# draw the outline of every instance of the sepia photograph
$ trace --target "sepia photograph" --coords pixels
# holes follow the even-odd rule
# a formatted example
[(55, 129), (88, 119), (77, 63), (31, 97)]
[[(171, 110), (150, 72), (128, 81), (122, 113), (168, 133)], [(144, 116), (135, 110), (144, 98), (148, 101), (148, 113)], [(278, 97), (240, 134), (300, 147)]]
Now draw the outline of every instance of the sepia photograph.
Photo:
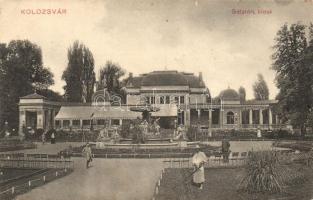
[(313, 200), (313, 0), (0, 0), (0, 200)]

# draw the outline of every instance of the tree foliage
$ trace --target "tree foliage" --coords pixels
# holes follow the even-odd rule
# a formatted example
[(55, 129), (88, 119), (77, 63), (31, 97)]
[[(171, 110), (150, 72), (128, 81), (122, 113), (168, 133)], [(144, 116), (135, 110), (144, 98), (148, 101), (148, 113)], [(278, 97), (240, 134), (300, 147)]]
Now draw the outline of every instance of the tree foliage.
[(100, 69), (99, 82), (98, 80), (97, 90), (99, 90), (106, 89), (106, 90), (109, 94), (114, 95), (119, 97), (121, 101), (121, 103), (124, 102), (125, 104), (125, 92), (122, 87), (123, 87), (123, 81), (121, 81), (121, 77), (125, 75), (125, 71), (121, 68), (119, 64), (111, 62), (112, 61), (107, 61), (107, 63), (102, 67)]
[[(281, 113), (281, 117), (286, 121), (289, 120), (294, 127), (301, 129), (301, 133), (305, 135), (306, 129), (306, 124), (308, 123), (313, 101), (313, 45), (313, 27), (311, 23), (308, 32), (308, 40), (307, 37), (306, 26), (302, 24), (299, 23), (288, 26), (287, 24), (283, 25), (276, 35), (275, 42), (272, 67), (276, 72), (276, 83), (280, 93), (276, 96), (279, 102), (279, 109)], [(309, 40), (309, 45), (306, 41)]]
[(41, 90), (37, 90), (37, 93), (43, 96), (47, 97), (48, 100), (53, 101), (60, 102), (64, 101), (63, 96), (59, 94), (60, 93), (54, 91), (50, 89), (39, 89)]
[(91, 102), (94, 89), (95, 82), (94, 63), (94, 59), (92, 54), (90, 50), (83, 44), (81, 44), (76, 40), (73, 45), (68, 50), (68, 64), (66, 70), (63, 72), (62, 79), (65, 80), (66, 84), (64, 87), (66, 100), (70, 102)]
[(14, 40), (7, 44), (0, 44), (0, 114), (0, 126), (3, 126), (4, 122), (8, 121), (10, 126), (16, 128), (18, 125), (18, 106), (19, 98), (34, 92), (34, 83), (42, 89), (46, 89), (55, 82), (53, 80), (53, 75), (48, 68), (43, 67), (41, 48), (35, 44), (27, 40)]
[(264, 79), (263, 75), (262, 74), (258, 74), (257, 76), (257, 80), (254, 84), (253, 86), (254, 96), (256, 100), (268, 100), (269, 98), (269, 90), (267, 84)]
[(102, 89), (106, 88), (108, 92), (112, 93), (113, 92), (118, 94), (121, 88), (121, 83), (120, 79), (123, 75), (124, 77), (125, 72), (120, 66), (119, 64), (111, 62), (112, 61), (107, 61), (106, 65), (102, 67), (101, 66), (100, 72), (98, 89)]
[(243, 103), (246, 99), (246, 91), (244, 87), (240, 86), (240, 87), (238, 91), (241, 103), (242, 101)]

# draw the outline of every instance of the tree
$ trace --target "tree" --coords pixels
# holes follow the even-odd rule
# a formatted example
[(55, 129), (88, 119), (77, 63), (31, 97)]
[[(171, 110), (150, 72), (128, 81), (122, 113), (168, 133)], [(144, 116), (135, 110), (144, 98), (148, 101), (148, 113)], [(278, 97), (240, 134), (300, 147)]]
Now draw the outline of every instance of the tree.
[(53, 101), (60, 102), (64, 101), (63, 96), (59, 94), (60, 93), (54, 91), (50, 89), (40, 89), (42, 90), (38, 90), (37, 93), (41, 95), (46, 97), (48, 100)]
[(258, 78), (256, 82), (255, 82), (253, 86), (254, 96), (256, 100), (268, 100), (269, 98), (269, 90), (267, 85), (262, 74), (258, 74), (257, 77)]
[(119, 65), (119, 64), (108, 61), (104, 67), (101, 67), (100, 72), (99, 82), (98, 86), (98, 90), (106, 88), (106, 89), (109, 93), (120, 94), (122, 93), (121, 81), (120, 80), (121, 77), (124, 76), (125, 72)]
[(27, 40), (13, 40), (8, 45), (4, 44), (0, 44), (0, 117), (0, 126), (3, 126), (4, 122), (7, 121), (11, 127), (18, 127), (18, 106), (19, 98), (34, 92), (34, 83), (42, 88), (47, 88), (54, 83), (52, 74), (49, 69), (43, 67), (41, 48), (35, 44)]
[(306, 31), (306, 26), (302, 24), (299, 23), (293, 24), (289, 27), (285, 24), (277, 33), (275, 40), (274, 53), (272, 57), (273, 59), (273, 63), (272, 67), (276, 72), (276, 84), (279, 89), (279, 93), (276, 98), (277, 98), (281, 113), (281, 116), (286, 116), (282, 119), (290, 121), (295, 128), (300, 128), (302, 136), (306, 134), (306, 124), (310, 115), (310, 108), (312, 107), (313, 95), (313, 82), (312, 84), (313, 68), (312, 64), (313, 62), (313, 28), (311, 23), (309, 30), (309, 45), (307, 44)]
[(246, 99), (246, 91), (244, 87), (240, 86), (240, 87), (238, 91), (241, 103), (242, 101), (243, 103)]
[(64, 87), (66, 100), (70, 102), (91, 102), (94, 89), (95, 81), (94, 64), (94, 60), (93, 56), (91, 52), (85, 45), (81, 44), (76, 40), (73, 45), (68, 50), (68, 63), (67, 67), (62, 76), (62, 80), (65, 80), (66, 84)]

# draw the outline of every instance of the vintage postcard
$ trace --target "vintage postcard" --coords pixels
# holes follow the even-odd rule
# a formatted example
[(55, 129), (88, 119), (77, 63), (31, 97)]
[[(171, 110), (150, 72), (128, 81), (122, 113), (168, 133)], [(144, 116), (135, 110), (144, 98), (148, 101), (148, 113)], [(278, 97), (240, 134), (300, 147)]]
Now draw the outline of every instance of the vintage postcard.
[(313, 200), (313, 0), (0, 0), (0, 199), (7, 200), (227, 200), (266, 200)]

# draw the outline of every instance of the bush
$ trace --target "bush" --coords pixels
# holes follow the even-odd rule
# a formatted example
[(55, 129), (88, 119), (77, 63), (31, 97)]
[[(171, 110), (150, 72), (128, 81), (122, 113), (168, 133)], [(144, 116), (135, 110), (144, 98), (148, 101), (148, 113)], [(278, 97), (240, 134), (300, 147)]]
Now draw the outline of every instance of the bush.
[(295, 139), (296, 137), (296, 136), (291, 134), (289, 131), (280, 129), (278, 130), (268, 131), (264, 133), (262, 133), (263, 137), (270, 139)]
[(305, 181), (305, 177), (301, 169), (296, 169), (295, 165), (290, 164), (286, 165), (283, 160), (287, 161), (292, 159), (281, 155), (277, 152), (271, 151), (261, 151), (257, 152), (251, 152), (247, 161), (246, 170), (246, 174), (240, 183), (239, 188), (250, 193), (263, 192), (267, 192), (271, 193), (278, 192), (282, 192), (284, 186), (289, 185), (295, 183), (297, 184)]

